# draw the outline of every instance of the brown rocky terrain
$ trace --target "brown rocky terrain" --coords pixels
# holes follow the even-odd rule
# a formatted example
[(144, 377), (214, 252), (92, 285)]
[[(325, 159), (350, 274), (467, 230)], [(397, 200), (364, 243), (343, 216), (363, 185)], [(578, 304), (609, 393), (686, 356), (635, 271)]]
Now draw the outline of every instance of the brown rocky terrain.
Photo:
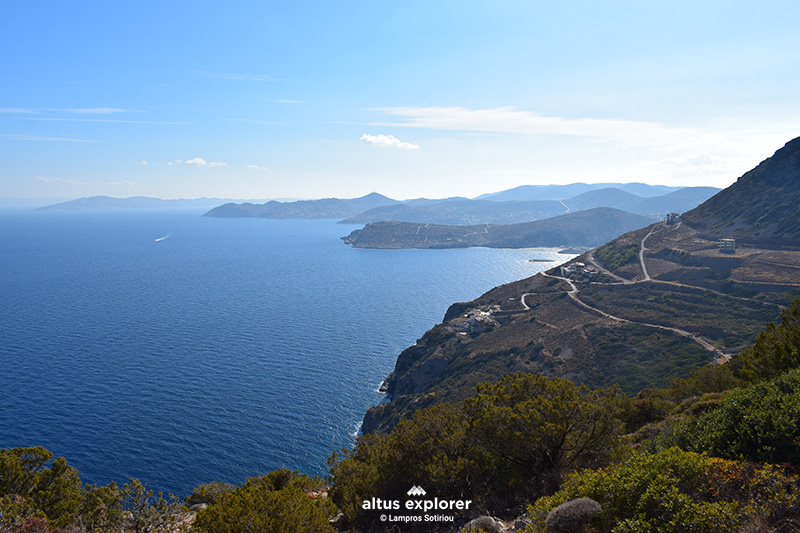
[[(593, 386), (618, 384), (631, 396), (646, 387), (663, 386), (692, 367), (723, 363), (734, 353), (751, 344), (767, 322), (777, 320), (781, 309), (800, 294), (800, 243), (794, 229), (800, 222), (796, 209), (800, 204), (800, 139), (795, 139), (736, 183), (672, 223), (662, 222), (631, 232), (547, 272), (493, 289), (472, 302), (453, 304), (442, 322), (401, 353), (383, 388), (392, 400), (370, 409), (364, 419), (363, 432), (385, 431), (415, 410), (439, 402), (460, 400), (474, 392), (475, 384), (520, 371), (563, 377)], [(721, 243), (720, 238), (736, 239)]]

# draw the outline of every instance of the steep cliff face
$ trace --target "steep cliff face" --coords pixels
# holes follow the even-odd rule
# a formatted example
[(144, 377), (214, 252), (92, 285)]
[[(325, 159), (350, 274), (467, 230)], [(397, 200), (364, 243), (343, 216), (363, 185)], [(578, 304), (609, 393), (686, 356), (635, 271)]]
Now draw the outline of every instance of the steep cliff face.
[[(363, 431), (386, 431), (416, 410), (435, 403), (461, 400), (474, 392), (474, 385), (520, 371), (563, 377), (592, 386), (618, 384), (630, 395), (650, 386), (664, 386), (691, 367), (726, 360), (731, 354), (751, 344), (766, 322), (778, 320), (780, 309), (800, 294), (800, 247), (796, 245), (800, 226), (800, 156), (800, 140), (795, 140), (726, 189), (674, 223), (661, 222), (626, 234), (559, 267), (541, 274), (493, 289), (472, 302), (453, 304), (442, 322), (401, 353), (384, 387), (392, 400), (369, 410), (364, 420)], [(734, 250), (720, 249), (719, 237), (736, 236)]]

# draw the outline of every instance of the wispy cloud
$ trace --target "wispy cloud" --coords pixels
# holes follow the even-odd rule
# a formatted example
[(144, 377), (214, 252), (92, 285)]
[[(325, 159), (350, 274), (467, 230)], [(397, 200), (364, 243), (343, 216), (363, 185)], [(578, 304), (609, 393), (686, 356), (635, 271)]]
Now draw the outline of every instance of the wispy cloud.
[(41, 114), (46, 111), (49, 112), (65, 112), (79, 114), (107, 114), (129, 112), (125, 109), (101, 107), (91, 108), (69, 108), (65, 109), (55, 108), (42, 109), (18, 108), (0, 108), (0, 113), (19, 114)]
[(610, 119), (547, 117), (534, 112), (519, 110), (513, 107), (503, 107), (483, 109), (471, 109), (460, 107), (394, 107), (377, 109), (387, 114), (399, 118), (399, 122), (377, 122), (370, 125), (398, 127), (411, 127), (455, 131), (555, 135), (591, 137), (634, 144), (657, 142), (661, 143), (670, 142), (691, 133), (688, 129), (673, 129), (654, 122)]
[(66, 179), (56, 177), (50, 178), (41, 176), (37, 176), (33, 178), (38, 182), (45, 183), (61, 183), (73, 186), (88, 186), (93, 184), (89, 182), (78, 181)]
[(188, 123), (180, 122), (158, 121), (141, 121), (133, 120), (111, 119), (72, 118), (40, 117), (20, 117), (19, 120), (40, 121), (71, 122), (84, 122), (107, 123), (141, 124), (174, 125), (185, 125)]
[(401, 141), (397, 138), (391, 135), (375, 135), (363, 134), (360, 140), (370, 145), (383, 146), (390, 146), (408, 150), (420, 149), (420, 145), (415, 145), (410, 143)]
[[(227, 166), (227, 163), (223, 162), (208, 162), (199, 157), (189, 160), (185, 161), (185, 164), (190, 165), (204, 167), (220, 167)], [(177, 162), (179, 163), (182, 161), (178, 160)]]
[(668, 171), (677, 176), (688, 176), (702, 174), (720, 174), (734, 170), (734, 166), (729, 159), (716, 156), (707, 152), (687, 152), (670, 157), (666, 157), (653, 161), (643, 161), (639, 165), (643, 167)]
[(221, 120), (247, 123), (267, 125), (281, 125), (285, 124), (284, 122), (272, 121), (264, 121), (252, 119), (232, 118), (225, 118)]
[(80, 114), (108, 114), (126, 112), (128, 111), (124, 109), (99, 107), (100, 108), (89, 108), (67, 109), (63, 109), (63, 111)]
[(203, 76), (208, 77), (226, 80), (243, 81), (273, 82), (280, 81), (288, 81), (268, 75), (260, 75), (236, 73), (225, 73), (203, 72), (198, 73)]
[(136, 162), (137, 165), (146, 166), (148, 166), (148, 161), (144, 160)]
[(0, 113), (17, 114), (40, 114), (40, 112), (32, 109), (24, 108), (0, 108)]
[(85, 142), (89, 143), (100, 142), (95, 140), (77, 139), (66, 138), (56, 137), (45, 137), (29, 135), (11, 134), (0, 134), (0, 138), (1, 137), (18, 140), (33, 141), (45, 141), (68, 142)]
[(268, 170), (268, 167), (256, 165), (257, 164), (250, 164), (252, 165), (248, 165), (244, 168), (255, 170), (262, 171), (264, 171)]

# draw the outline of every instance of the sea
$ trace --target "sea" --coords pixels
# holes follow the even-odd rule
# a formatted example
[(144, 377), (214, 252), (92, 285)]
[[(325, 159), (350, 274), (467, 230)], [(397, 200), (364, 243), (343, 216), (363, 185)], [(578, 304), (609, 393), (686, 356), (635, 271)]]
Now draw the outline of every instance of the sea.
[[(334, 220), (288, 220), (209, 218), (196, 209), (53, 212), (0, 208), (0, 448), (43, 446), (78, 469), (84, 483), (101, 484), (139, 479), (151, 489), (187, 496), (199, 484), (214, 481), (238, 483), (280, 467), (325, 476), (330, 453), (353, 446), (366, 408), (385, 400), (377, 389), (393, 367), (398, 354), (441, 320), (450, 303), (474, 299), (494, 286), (523, 278), (573, 257), (550, 249), (369, 250), (351, 248), (339, 239), (356, 227), (336, 224)], [(551, 259), (556, 262), (533, 262), (529, 259)]]

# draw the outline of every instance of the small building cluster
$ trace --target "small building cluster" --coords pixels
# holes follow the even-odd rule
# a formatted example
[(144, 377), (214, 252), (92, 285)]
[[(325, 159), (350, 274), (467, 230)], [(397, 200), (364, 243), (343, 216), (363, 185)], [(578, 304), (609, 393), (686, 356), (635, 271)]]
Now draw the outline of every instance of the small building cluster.
[(493, 329), (500, 324), (492, 317), (493, 311), (499, 311), (499, 306), (493, 306), (488, 309), (484, 310), (479, 309), (473, 310), (458, 319), (453, 320), (452, 325), (459, 333), (466, 334), (479, 334)]
[(580, 262), (575, 262), (561, 267), (562, 277), (581, 280), (588, 281), (593, 277), (598, 274), (598, 270), (593, 266)]
[(666, 214), (665, 221), (667, 225), (677, 224), (680, 220), (680, 213), (671, 212)]
[(720, 253), (735, 253), (735, 239), (729, 238), (719, 239), (718, 245)]

